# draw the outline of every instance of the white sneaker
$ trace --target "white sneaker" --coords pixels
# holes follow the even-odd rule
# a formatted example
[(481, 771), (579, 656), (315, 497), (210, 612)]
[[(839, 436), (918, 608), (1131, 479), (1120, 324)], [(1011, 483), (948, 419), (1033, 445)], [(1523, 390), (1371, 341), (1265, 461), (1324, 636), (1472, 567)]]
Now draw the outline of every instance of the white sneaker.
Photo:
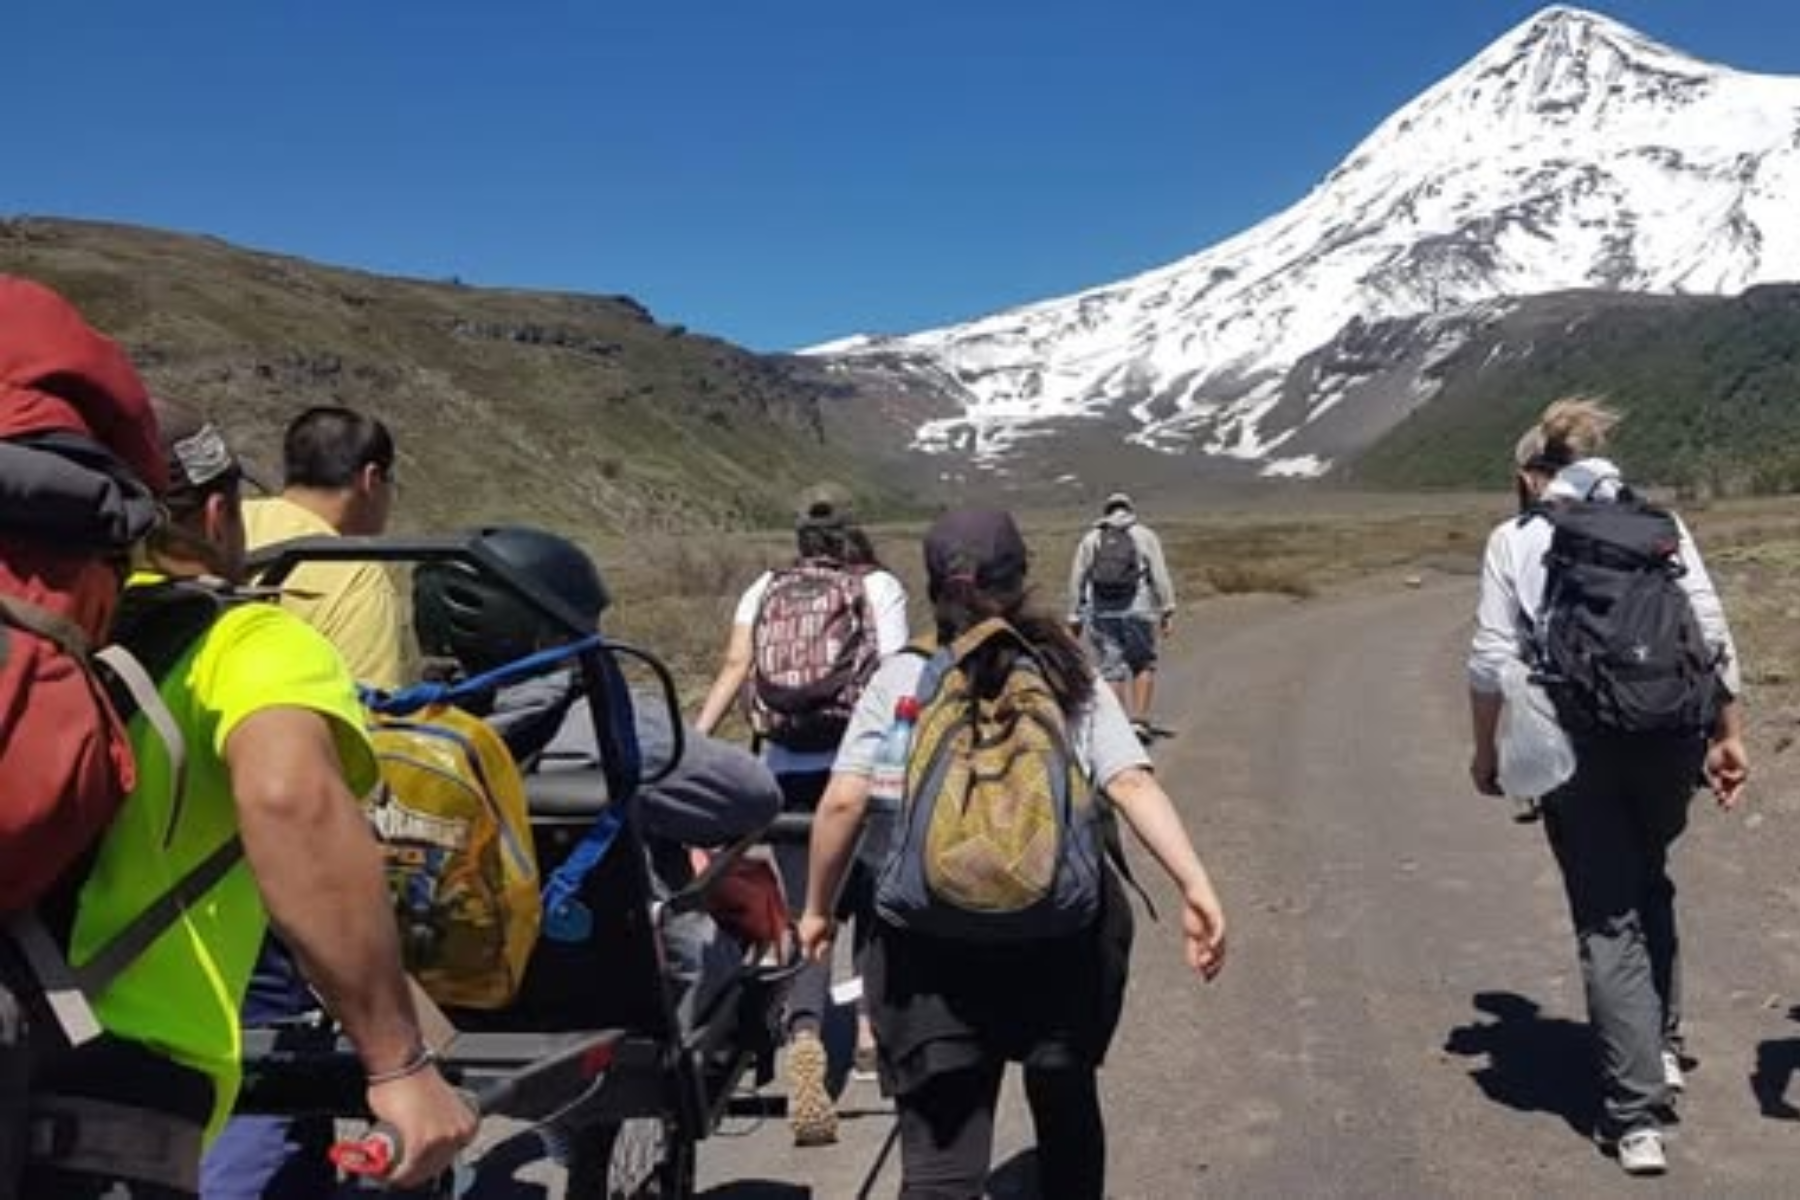
[(1660, 1175), (1667, 1171), (1667, 1163), (1661, 1132), (1654, 1129), (1639, 1129), (1626, 1134), (1620, 1138), (1616, 1146), (1617, 1158), (1622, 1169), (1629, 1175), (1638, 1176)]
[(1661, 1058), (1665, 1084), (1670, 1093), (1677, 1095), (1685, 1091), (1685, 1076), (1679, 1056), (1675, 1051), (1664, 1049)]

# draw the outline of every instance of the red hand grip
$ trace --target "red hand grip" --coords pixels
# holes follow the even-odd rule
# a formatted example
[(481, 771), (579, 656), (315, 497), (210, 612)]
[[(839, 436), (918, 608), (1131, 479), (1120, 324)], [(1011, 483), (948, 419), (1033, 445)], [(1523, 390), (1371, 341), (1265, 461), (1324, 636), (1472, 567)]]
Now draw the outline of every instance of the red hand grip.
[(384, 1125), (378, 1125), (360, 1140), (339, 1142), (330, 1147), (328, 1156), (331, 1163), (346, 1174), (376, 1179), (388, 1177), (400, 1158), (400, 1148), (397, 1132)]

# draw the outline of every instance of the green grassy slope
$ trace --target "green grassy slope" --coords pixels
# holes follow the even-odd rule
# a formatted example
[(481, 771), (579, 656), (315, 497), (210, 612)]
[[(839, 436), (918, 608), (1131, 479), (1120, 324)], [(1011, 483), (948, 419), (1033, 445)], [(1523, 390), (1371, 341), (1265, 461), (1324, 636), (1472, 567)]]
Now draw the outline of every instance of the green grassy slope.
[(291, 414), (312, 403), (340, 402), (374, 411), (394, 427), (400, 446), (404, 524), (427, 528), (519, 518), (595, 536), (624, 530), (739, 527), (786, 520), (792, 495), (817, 478), (838, 478), (858, 492), (874, 512), (903, 510), (902, 491), (881, 481), (840, 434), (826, 429), (820, 392), (776, 360), (657, 321), (631, 298), (473, 289), (456, 284), (388, 278), (235, 248), (215, 239), (88, 223), (21, 218), (0, 223), (0, 270), (39, 279), (69, 296), (96, 325), (127, 344), (153, 388), (192, 399), (214, 413), (251, 463), (278, 477), (279, 432)]
[(1615, 455), (1639, 481), (1717, 494), (1785, 492), (1800, 489), (1800, 285), (1763, 286), (1730, 299), (1617, 297), (1591, 294), (1533, 299), (1492, 336), (1475, 339), (1443, 366), (1439, 394), (1351, 464), (1344, 477), (1355, 483), (1398, 488), (1505, 486), (1512, 444), (1549, 401), (1577, 392), (1606, 396), (1627, 414), (1615, 438)]

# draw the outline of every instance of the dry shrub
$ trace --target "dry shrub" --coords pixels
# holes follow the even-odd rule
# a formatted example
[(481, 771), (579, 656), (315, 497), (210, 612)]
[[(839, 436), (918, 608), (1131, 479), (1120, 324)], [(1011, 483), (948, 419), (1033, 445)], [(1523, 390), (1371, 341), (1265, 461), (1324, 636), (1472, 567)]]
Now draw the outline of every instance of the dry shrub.
[(743, 537), (709, 535), (690, 537), (661, 537), (646, 539), (635, 548), (636, 560), (628, 566), (633, 576), (650, 582), (650, 589), (660, 597), (717, 597), (730, 593), (733, 598), (764, 568), (778, 560), (783, 550)]
[(1213, 590), (1221, 594), (1281, 594), (1304, 599), (1315, 595), (1318, 588), (1298, 564), (1279, 561), (1220, 563), (1207, 568), (1204, 575)]

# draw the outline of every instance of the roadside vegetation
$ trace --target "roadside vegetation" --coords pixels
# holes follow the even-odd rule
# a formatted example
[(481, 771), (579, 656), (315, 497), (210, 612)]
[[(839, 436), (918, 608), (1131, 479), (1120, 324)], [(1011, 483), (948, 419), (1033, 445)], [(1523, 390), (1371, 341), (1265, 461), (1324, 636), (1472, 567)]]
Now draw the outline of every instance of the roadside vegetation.
[[(1320, 493), (1272, 512), (1213, 510), (1190, 514), (1145, 512), (1161, 536), (1185, 606), (1223, 595), (1266, 594), (1297, 603), (1318, 603), (1345, 589), (1404, 586), (1449, 578), (1467, 579), (1470, 603), (1487, 529), (1510, 510), (1506, 495), (1399, 497)], [(652, 650), (672, 667), (691, 713), (716, 668), (739, 595), (760, 570), (787, 561), (792, 536), (780, 529), (752, 533), (654, 536), (629, 543), (608, 539), (592, 543), (615, 597), (608, 632)], [(1749, 679), (1753, 750), (1766, 762), (1788, 753), (1800, 732), (1800, 501), (1777, 498), (1687, 505), (1683, 510), (1702, 543), (1733, 623)], [(1023, 513), (1039, 600), (1056, 613), (1066, 604), (1066, 571), (1085, 518), (1064, 513)], [(878, 550), (909, 587), (914, 630), (923, 632), (929, 619), (918, 547), (923, 523), (881, 525), (872, 530)]]

